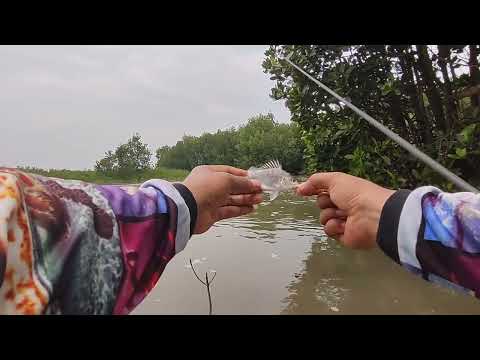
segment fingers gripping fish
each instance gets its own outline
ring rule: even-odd
[[[289,173],[282,169],[282,167],[278,160],[272,160],[259,167],[252,167],[248,169],[248,178],[255,179],[261,182],[263,191],[269,194],[270,198],[271,202],[283,191],[287,191],[295,188],[299,185],[298,182],[294,181],[292,177]]]

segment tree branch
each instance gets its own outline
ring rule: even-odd
[[[200,279],[196,272],[192,263],[192,261],[190,258],[190,263],[192,270],[196,277],[203,285],[207,286],[207,284]]]
[[[209,315],[212,315],[212,307],[213,309],[212,302],[210,288],[210,286],[215,278],[217,274],[216,271],[213,276],[211,280],[210,280],[208,276],[208,272],[205,273],[205,282],[202,280],[200,278],[196,272],[193,265],[191,258],[189,261],[193,272],[194,273],[196,278],[205,286],[206,286],[207,290],[209,305]]]
[[[211,280],[210,279],[210,284],[212,284],[214,279],[215,279],[215,278],[217,274],[216,272],[215,272]]]
[[[206,271],[205,275],[207,291],[208,295],[209,305],[209,315],[212,315],[212,303],[210,289],[210,285],[208,277],[208,273]]]

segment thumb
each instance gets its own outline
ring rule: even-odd
[[[323,192],[327,192],[331,189],[335,182],[337,178],[342,173],[336,172],[326,172],[322,173],[317,173],[313,175],[306,181],[298,186],[297,191],[299,195],[307,196],[316,195]]]

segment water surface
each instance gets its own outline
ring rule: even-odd
[[[206,233],[192,238],[186,248],[170,262],[155,288],[140,306],[135,310],[133,314],[208,314],[208,299],[206,289],[194,276],[189,265],[189,259],[193,260],[196,270],[203,276],[211,270],[217,271],[217,275],[211,287],[214,314],[448,314],[480,314],[480,301],[467,295],[457,294],[429,283],[410,274],[378,251],[355,251],[347,249],[325,235],[318,221],[319,211],[312,199],[306,200],[291,194],[282,194],[274,202],[261,204],[254,214],[219,222]]]

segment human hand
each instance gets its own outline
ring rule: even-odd
[[[387,200],[395,191],[381,187],[369,181],[343,173],[333,172],[314,174],[297,188],[297,194],[305,196],[317,195],[317,205],[322,210],[320,214],[320,221],[325,227],[326,234],[336,239],[348,247],[367,249],[375,247],[380,217],[384,205]]]
[[[204,165],[194,168],[183,182],[183,183],[191,192],[197,203],[197,220],[195,225],[194,234],[200,234],[205,232],[216,222],[220,220],[240,216],[252,212],[255,204],[259,204],[263,199],[262,191],[260,182],[246,178],[248,171],[225,165]]]

